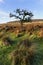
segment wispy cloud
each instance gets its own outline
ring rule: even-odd
[[[9,20],[9,13],[4,11],[0,10],[0,23],[4,23],[4,22]]]
[[[17,20],[14,18],[10,18],[9,16],[9,12],[7,12],[0,10],[0,23],[5,23],[10,21]]]
[[[33,19],[43,19],[43,11],[37,10],[33,10],[33,16],[34,14]]]
[[[0,0],[0,3],[3,3],[4,1],[5,0]]]
[[[8,13],[4,11],[0,10],[0,15],[3,16],[8,16]]]

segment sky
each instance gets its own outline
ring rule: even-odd
[[[25,9],[32,12],[34,16],[32,17],[35,19],[43,19],[43,0],[0,0],[0,23],[5,23],[16,19],[14,18],[10,18],[9,16],[10,12],[12,12],[18,8],[23,9]]]

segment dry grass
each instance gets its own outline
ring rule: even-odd
[[[32,43],[28,41],[30,40],[27,39],[25,40],[24,40],[18,44],[17,43],[16,49],[12,52],[10,56],[13,58],[11,58],[12,60],[12,64],[10,65],[31,65],[34,54],[35,50],[34,52],[36,46]]]

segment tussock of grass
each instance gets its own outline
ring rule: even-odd
[[[26,39],[22,41],[18,44],[17,45],[15,50],[11,53],[12,57],[11,60],[12,58],[12,65],[31,65],[32,59],[34,55],[35,45],[27,39]]]

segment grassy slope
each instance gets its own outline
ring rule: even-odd
[[[36,45],[35,54],[33,59],[33,63],[30,65],[43,65],[43,38],[40,37],[40,39],[35,33],[31,35],[28,34],[30,33],[26,34],[27,33],[23,34],[23,36],[19,37],[17,37],[14,33],[8,32],[6,32],[6,33],[2,31],[0,34],[5,34],[3,35],[5,36],[1,36],[3,37],[1,38],[0,39],[0,65],[11,65],[12,63],[12,61],[10,53],[14,50],[16,50],[16,48],[17,44],[23,40],[28,38],[28,39]],[[13,39],[13,41],[12,45],[7,46],[3,45],[4,43],[3,44],[3,39],[1,39],[4,38],[5,37],[9,37],[12,41]],[[4,33],[2,33],[2,32],[3,32]]]
[[[24,40],[25,36],[24,36],[20,38],[14,38],[16,39],[13,44],[12,46],[6,46],[0,47],[0,65],[11,65],[11,60],[9,58],[10,54],[14,49],[15,51],[15,48],[18,42],[20,42],[23,38]],[[38,39],[40,38],[37,38],[33,39],[29,39],[36,44],[34,45],[37,45],[36,49],[35,52],[36,50],[35,55],[33,61],[33,65],[43,65],[43,38],[41,39],[42,38]],[[26,34],[26,38],[28,37],[29,38]],[[18,40],[19,40],[20,41],[18,41]],[[15,43],[16,43],[16,44],[15,45]]]

